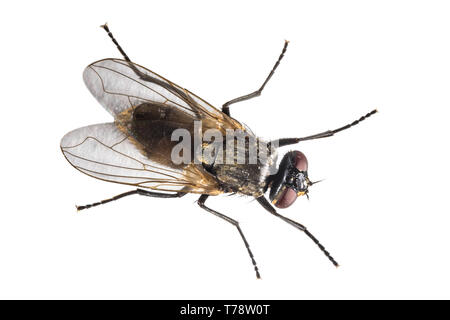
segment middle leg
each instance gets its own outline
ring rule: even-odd
[[[249,94],[238,97],[227,102],[222,106],[222,112],[230,116],[229,106],[232,104],[243,101],[259,96],[279,65],[287,49],[288,43],[289,43],[286,39],[284,46],[280,55],[277,61],[269,74],[262,85],[259,89]]]
[[[248,253],[250,257],[256,273],[257,278],[260,279],[260,273],[253,255],[252,251],[251,251],[248,243],[240,227],[238,221],[235,220],[210,208],[205,205],[205,201],[209,196],[210,195],[202,194],[198,200],[198,204],[201,208],[214,215],[230,223],[235,226],[238,230],[247,249]]]

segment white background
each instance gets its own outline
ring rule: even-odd
[[[0,298],[290,298],[450,298],[448,131],[450,103],[450,8],[447,1],[400,1],[216,2],[98,1],[89,4],[41,1],[16,1],[0,8],[1,48],[1,87],[2,183],[0,221]],[[240,221],[261,270],[262,280],[257,281],[246,251],[235,228],[197,207],[195,195],[169,200],[135,196],[77,214],[75,204],[91,203],[131,189],[124,186],[98,181],[76,171],[65,160],[59,148],[59,140],[67,132],[78,127],[112,120],[109,115],[90,95],[80,76],[85,66],[98,59],[121,56],[99,25],[106,22],[132,59],[192,91],[217,106],[234,97],[258,89],[278,56],[285,39],[290,40],[289,51],[261,97],[232,107],[232,115],[249,126],[259,135],[268,138],[304,136],[340,126],[377,107],[380,112],[365,122],[334,137],[295,145],[309,157],[311,179],[326,179],[310,189],[311,200],[302,199],[282,213],[308,226],[342,266],[336,269],[304,234],[265,212],[256,202],[243,196],[209,198],[207,205]]]

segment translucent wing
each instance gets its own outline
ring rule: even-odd
[[[61,148],[66,158],[75,168],[84,173],[95,178],[107,181],[167,192],[176,192],[180,191],[215,195],[220,193],[216,180],[199,165],[189,164],[182,167],[172,168],[153,161],[143,153],[139,142],[129,135],[120,130],[115,123],[107,123],[93,125],[77,129],[65,135],[61,142]]]
[[[116,119],[124,114],[130,114],[127,110],[132,109],[136,106],[145,103],[150,103],[163,104],[169,107],[176,108],[190,115],[193,120],[202,120],[204,129],[213,128],[225,131],[226,128],[246,130],[239,122],[226,115],[199,97],[185,89],[149,70],[136,64],[119,59],[105,59],[93,63],[86,68],[83,75],[85,83],[93,95]]]

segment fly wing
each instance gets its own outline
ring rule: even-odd
[[[134,138],[120,130],[115,123],[107,123],[92,125],[77,129],[65,135],[61,141],[61,149],[67,160],[78,170],[88,175],[101,180],[129,185],[166,192],[189,192],[214,195],[220,193],[216,180],[199,166],[192,164],[174,168],[152,161],[142,152],[143,148]]]
[[[223,132],[227,129],[245,129],[239,122],[226,115],[199,97],[185,89],[151,71],[141,66],[134,63],[119,59],[105,59],[93,63],[86,68],[83,74],[83,78],[86,85],[93,95],[103,106],[108,111],[117,119],[120,115],[132,113],[126,111],[132,109],[136,106],[145,103],[156,104],[158,105],[163,104],[171,108],[176,108],[191,116],[193,120],[202,120],[204,129],[213,128],[218,129]]]
[[[67,134],[61,141],[61,148],[68,161],[76,168],[85,174],[102,180],[168,192],[175,192],[179,191],[214,195],[221,193],[217,180],[200,165],[194,161],[181,165],[175,165],[171,159],[171,151],[174,143],[170,138],[173,131],[179,128],[187,130],[192,137],[196,134],[194,120],[201,120],[202,130],[217,129],[225,136],[227,129],[247,130],[239,122],[226,115],[196,95],[149,70],[131,62],[119,59],[105,59],[93,63],[86,68],[83,74],[83,78],[87,87],[104,108],[114,116],[115,123],[93,125],[75,130]]]

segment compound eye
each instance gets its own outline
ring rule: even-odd
[[[282,209],[290,207],[295,201],[297,199],[297,195],[295,191],[290,188],[285,188],[282,192],[281,190],[281,194],[278,199],[279,199],[275,204],[276,207]]]
[[[295,157],[295,164],[296,168],[300,171],[307,171],[308,169],[308,162],[306,157],[302,152],[298,151],[294,151]]]
[[[307,187],[306,182],[308,166],[308,162],[306,157],[301,151],[291,151],[284,156],[282,161],[281,161],[278,174],[274,178],[271,188],[270,198],[273,204],[278,208],[287,208],[294,203],[298,196],[305,194]],[[297,180],[301,177],[301,181]]]

